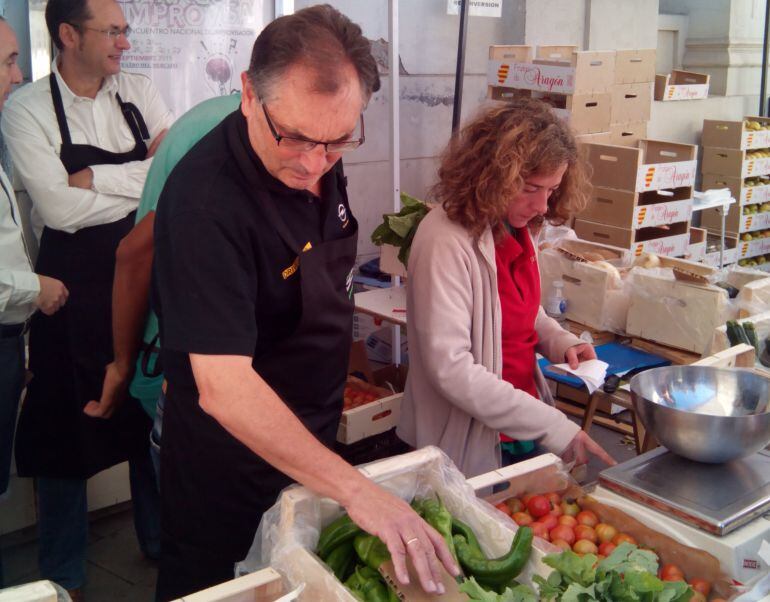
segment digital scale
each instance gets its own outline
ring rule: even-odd
[[[599,483],[591,495],[602,502],[619,508],[651,527],[687,545],[705,550],[718,558],[725,573],[740,583],[746,584],[770,572],[770,452],[766,449],[745,458],[722,464],[708,464],[690,461],[661,447],[600,472]]]

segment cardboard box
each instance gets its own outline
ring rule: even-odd
[[[701,187],[703,190],[729,188],[733,197],[738,205],[760,204],[770,202],[770,177],[767,184],[750,186],[745,183],[744,178],[704,173],[702,176],[702,183]],[[749,178],[749,180],[754,180],[754,178]]]
[[[678,348],[702,354],[707,350],[714,328],[723,323],[728,301],[727,292],[722,288],[712,285],[702,285],[672,279],[650,274],[636,273],[634,277],[626,329],[627,334]],[[676,263],[685,269],[692,270],[696,267],[703,269],[702,265],[680,260]]]
[[[393,245],[385,244],[380,247],[380,270],[381,272],[405,278],[407,275],[407,268],[398,258],[399,248]]]
[[[487,83],[491,86],[498,86],[564,94],[577,94],[607,91],[613,82],[614,74],[614,51],[571,51],[568,56],[564,55],[554,58],[552,53],[543,54],[549,59],[539,58],[528,60],[532,49],[521,46],[490,46],[487,72]]]
[[[634,255],[638,256],[645,252],[672,257],[685,255],[689,244],[689,222],[682,222],[673,224],[664,229],[659,227],[645,228],[634,230],[612,226],[576,218],[573,228],[580,239],[606,244],[631,250]]]
[[[581,134],[604,132],[609,130],[609,109],[612,96],[608,93],[566,94],[547,93],[496,86],[488,86],[488,98],[500,101],[507,101],[523,97],[540,99],[551,106],[558,117],[569,123],[574,133]]]
[[[703,261],[706,255],[706,249],[707,231],[704,229],[690,227],[690,238],[687,252],[685,255],[685,259],[690,261],[697,262]]]
[[[719,234],[708,232],[706,242],[706,252],[702,262],[707,265],[720,268],[720,254],[719,247],[721,243]],[[722,266],[733,264],[737,261],[738,245],[739,240],[737,235],[725,233],[725,249],[722,258]]]
[[[472,498],[473,492],[463,482],[462,475],[438,448],[428,446],[412,452],[388,458],[359,467],[363,475],[390,491],[405,497],[418,491],[423,495],[437,494],[451,514],[470,526],[477,536],[483,551],[489,557],[497,557],[509,551],[517,527],[513,522],[478,499]],[[330,600],[355,602],[356,598],[336,579],[313,551],[317,543],[317,534],[343,511],[335,501],[317,495],[304,487],[291,487],[283,491],[278,501],[279,507],[274,507],[276,520],[271,527],[276,535],[270,554],[272,564],[293,588],[304,582],[303,600],[324,601]],[[522,582],[531,584],[532,574],[547,575],[552,571],[541,561],[544,554],[542,542],[535,540],[530,558],[519,577]],[[545,454],[526,462],[522,462],[511,467],[516,474],[530,474],[533,465],[540,468],[547,464],[561,463],[555,455]],[[403,589],[399,588],[399,594],[408,600],[434,600],[436,596],[407,597]],[[416,579],[412,579],[416,590],[421,590]],[[545,475],[538,473],[537,479],[542,482]],[[445,580],[455,583],[446,572]],[[554,473],[559,472],[559,466],[554,468]]]
[[[691,220],[693,205],[693,189],[689,185],[668,191],[650,191],[640,193],[595,186],[586,209],[577,216],[581,219],[624,228],[636,229],[664,225]]]
[[[659,101],[684,100],[706,99],[708,95],[710,76],[706,74],[677,70],[674,70],[669,74],[664,75],[658,74],[655,77],[655,83],[654,100]]]
[[[650,119],[652,102],[652,85],[648,82],[641,83],[621,84],[613,84],[612,91],[610,123],[615,124],[621,124],[637,122],[645,122]]]
[[[637,147],[639,141],[647,137],[647,131],[648,121],[640,121],[642,122],[610,124],[610,140],[607,144],[615,145]],[[603,143],[596,139],[595,143]]]
[[[532,92],[532,97],[540,99],[552,106],[557,115],[569,123],[573,132],[579,134],[599,133],[608,131],[610,126],[610,116],[611,96],[608,92],[600,93],[578,94],[572,95]]]
[[[742,214],[743,208],[736,205],[732,205],[729,210],[725,220],[725,231],[730,233],[739,234],[747,232],[752,232],[764,230],[770,228],[770,211],[766,211],[754,214]],[[722,223],[722,219],[718,209],[707,209],[702,212],[701,225],[713,231],[720,231]]]
[[[615,79],[614,83],[619,84],[649,82],[653,82],[655,78],[656,49],[638,49],[636,50],[620,50],[616,51],[615,67]]]
[[[621,285],[611,273],[595,265],[574,260],[553,248],[540,252],[538,262],[540,269],[542,298],[546,298],[550,295],[554,281],[560,280],[564,283],[563,294],[567,301],[565,314],[566,318],[598,330],[610,330],[623,331],[625,324],[625,304],[622,299],[624,292]],[[597,253],[612,263],[622,264],[628,259],[629,250],[583,240],[565,240],[559,245],[574,253],[588,258]]]
[[[610,130],[605,132],[601,132],[586,134],[579,134],[575,136],[575,138],[578,144],[585,144],[589,143],[602,144],[612,144],[611,134]]]
[[[755,130],[749,130],[745,128],[744,121],[712,120],[706,119],[703,124],[702,145],[707,147],[730,148],[744,150],[770,147],[770,129]],[[770,118],[766,117],[750,116],[743,119],[755,121],[766,127],[770,128]]]
[[[596,186],[636,192],[693,186],[695,181],[697,163],[696,158],[697,146],[645,139],[639,141],[637,147],[628,147],[594,144],[586,145],[587,158],[593,170],[592,183]]]
[[[353,377],[348,377],[348,381],[352,386],[381,395],[379,399],[367,404],[343,411],[337,434],[337,441],[344,444],[351,444],[366,438],[383,433],[395,427],[399,420],[404,389],[408,372],[408,366],[390,364],[367,374],[369,384]]]
[[[737,259],[750,259],[761,255],[770,254],[770,238],[760,238],[749,241],[739,240],[737,252]]]
[[[701,170],[703,174],[711,174],[741,178],[753,176],[760,176],[770,174],[770,157],[753,157],[749,154],[758,151],[709,147],[704,147]]]

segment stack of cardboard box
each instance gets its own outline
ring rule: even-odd
[[[575,46],[545,46],[513,45],[515,46],[490,46],[488,69],[488,94],[491,99],[504,100],[520,96],[538,97],[553,106],[555,112],[569,122],[579,141],[623,145],[632,145],[645,136],[651,108],[655,58],[655,50],[593,51],[578,51]]]
[[[702,189],[729,188],[736,201],[731,207],[726,219],[725,228],[728,233],[726,249],[730,261],[752,266],[765,264],[770,258],[770,118],[750,116],[738,121],[704,120],[703,132]],[[702,224],[713,235],[719,233],[723,221],[716,208],[703,211]]]
[[[629,249],[637,256],[645,252],[674,257],[686,255],[688,250],[690,221],[692,215],[693,193],[696,171],[696,146],[653,140],[640,140],[635,147],[594,144],[583,145],[592,170],[592,195],[587,207],[575,220],[574,229],[579,238]]]

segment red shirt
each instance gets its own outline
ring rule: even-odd
[[[502,312],[502,339],[503,379],[517,388],[537,397],[534,375],[535,349],[538,339],[535,329],[535,322],[540,304],[540,281],[535,252],[530,236],[526,228],[515,230],[516,238],[509,233],[495,248],[498,289]],[[508,437],[502,436],[503,441],[511,441]]]

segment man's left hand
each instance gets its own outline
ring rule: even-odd
[[[565,353],[565,360],[569,365],[572,370],[577,369],[580,362],[598,358],[597,357],[593,345],[586,343],[581,343],[567,349]]]
[[[69,175],[69,186],[90,190],[92,189],[93,181],[93,172],[89,166],[73,174]]]
[[[93,400],[88,402],[82,411],[87,415],[94,418],[109,419],[125,400],[129,378],[129,374],[125,370],[121,370],[114,361],[106,367],[105,377],[101,397],[99,401]]]

